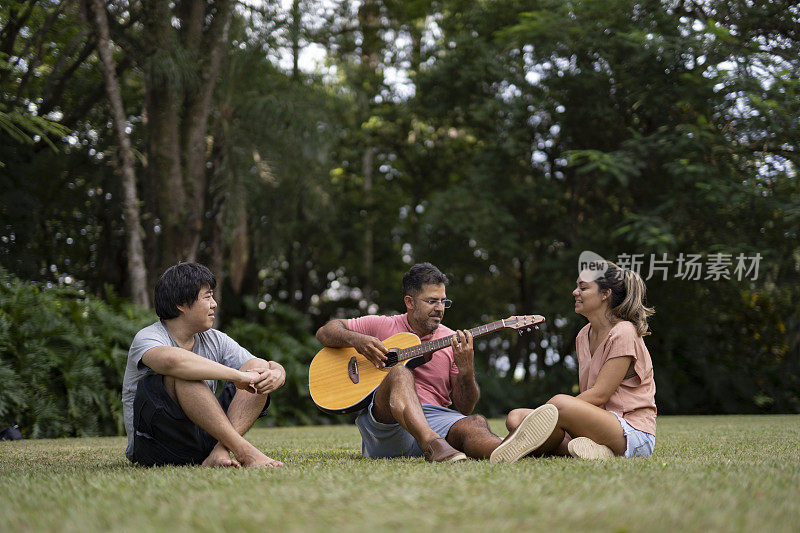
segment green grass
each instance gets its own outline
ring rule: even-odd
[[[800,415],[777,416],[660,417],[656,453],[647,459],[588,462],[565,458],[527,459],[514,464],[493,465],[481,460],[449,465],[427,464],[420,459],[368,460],[360,458],[360,440],[355,426],[254,429],[247,435],[257,445],[288,465],[278,470],[229,470],[192,467],[143,468],[131,466],[123,456],[124,438],[96,438],[0,442],[0,531],[190,531],[201,530],[252,531],[526,531],[590,530],[595,531],[797,531],[800,514]],[[502,421],[492,420],[492,427],[503,436]]]

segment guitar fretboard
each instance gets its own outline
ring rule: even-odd
[[[456,335],[450,335],[435,340],[427,341],[409,348],[403,349],[397,351],[398,361],[402,361],[431,353],[451,345],[451,339]],[[469,330],[473,337],[478,337],[496,331],[505,327],[503,319],[473,328]]]

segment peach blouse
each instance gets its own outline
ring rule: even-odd
[[[622,381],[605,405],[599,406],[606,410],[616,413],[637,429],[655,435],[657,410],[654,397],[656,390],[651,357],[642,337],[637,334],[635,326],[631,322],[621,321],[612,327],[607,336],[597,347],[594,354],[590,353],[590,345],[588,336],[590,324],[581,329],[576,339],[576,347],[579,369],[579,384],[581,393],[594,386],[601,368],[608,360],[616,357],[633,356],[635,375]]]

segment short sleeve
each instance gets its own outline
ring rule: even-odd
[[[139,331],[132,342],[129,352],[129,359],[138,371],[146,367],[142,361],[143,355],[149,350],[155,347],[168,346],[173,346],[172,340],[165,328],[156,323]]]
[[[346,320],[346,326],[349,330],[366,335],[381,337],[386,330],[391,330],[394,324],[393,320],[389,317],[381,315],[368,315],[360,317]]]
[[[245,363],[254,357],[251,353],[226,334],[217,331],[218,355],[220,363],[231,368],[239,369]]]
[[[629,356],[635,359],[637,358],[636,342],[637,336],[636,330],[632,323],[625,321],[619,324],[612,332],[608,344],[607,355],[605,361],[615,358]]]

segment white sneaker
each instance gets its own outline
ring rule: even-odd
[[[590,460],[614,458],[615,454],[609,447],[598,443],[586,437],[578,437],[568,441],[568,451],[572,457],[580,458]]]
[[[505,462],[514,462],[535,450],[543,444],[552,433],[556,426],[558,419],[558,410],[553,404],[546,404],[537,408],[527,415],[513,433],[507,436],[499,446],[492,453],[490,457],[490,463]]]

